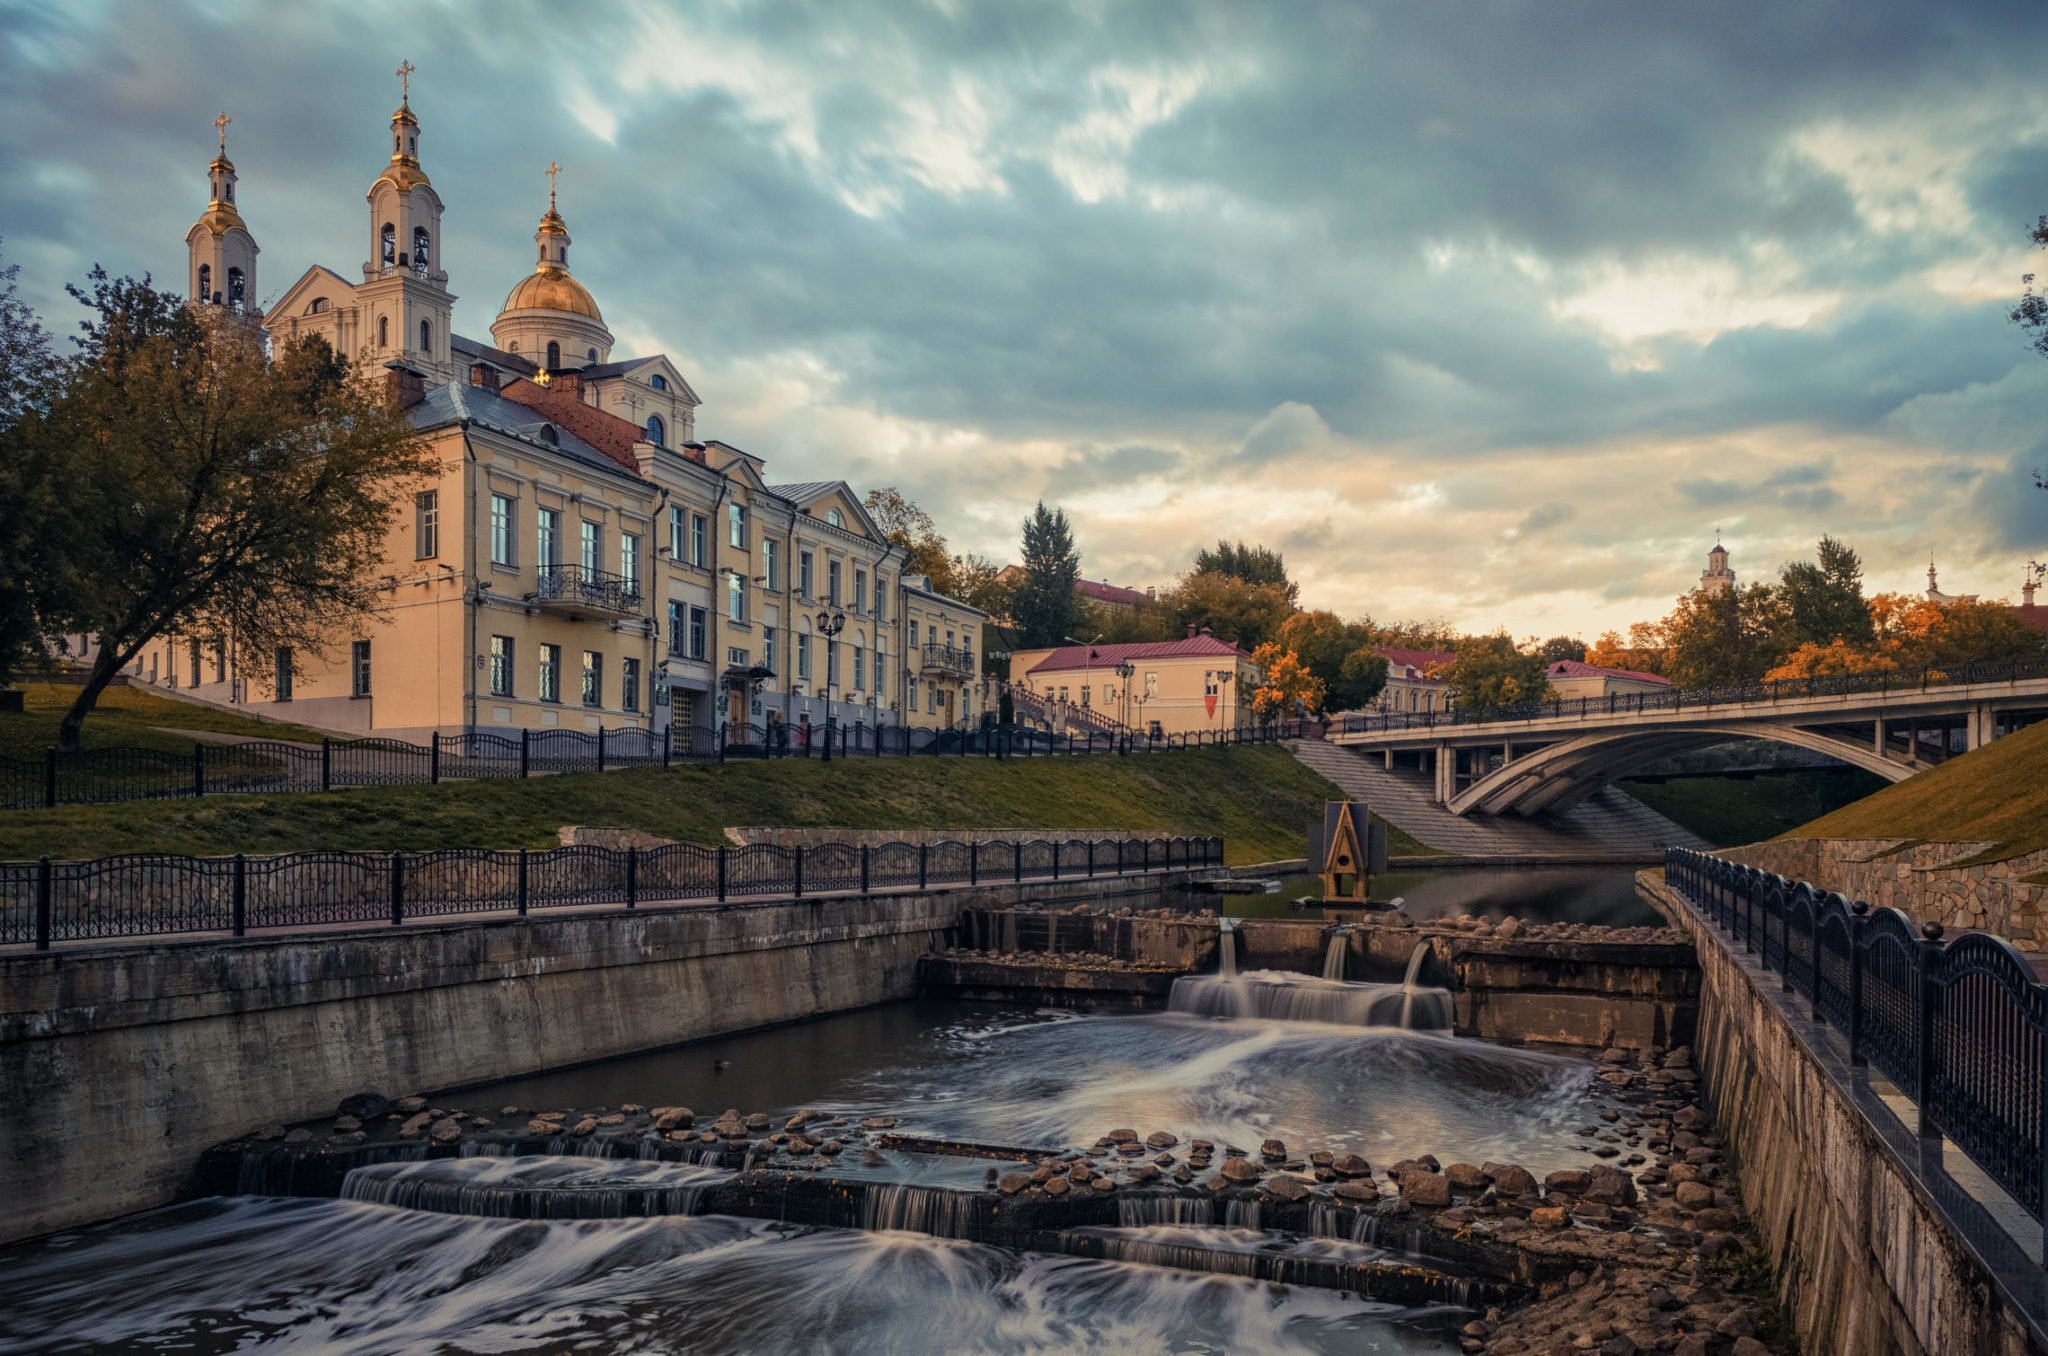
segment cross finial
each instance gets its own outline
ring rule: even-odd
[[[233,120],[222,110],[213,122],[218,134],[221,155],[225,156],[225,128]]]
[[[557,177],[561,171],[560,165],[551,159],[551,163],[544,172],[550,181],[550,209],[554,210],[556,199],[556,183]]]
[[[404,60],[394,73],[401,79],[402,87],[402,105],[409,106],[409,75],[418,69],[408,60]]]

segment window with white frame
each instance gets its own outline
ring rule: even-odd
[[[865,688],[864,648],[855,644],[852,648],[852,664],[853,688],[858,691]]]
[[[727,595],[729,620],[743,623],[746,619],[746,601],[745,578],[736,572],[727,574]]]
[[[510,636],[494,635],[490,639],[489,672],[490,691],[493,696],[510,697],[514,695],[513,663],[514,659],[514,641]]]
[[[359,698],[371,696],[371,642],[367,640],[352,641],[350,670],[352,696]]]
[[[560,685],[561,647],[556,644],[543,643],[538,646],[538,676],[537,695],[541,701],[553,703],[560,701]]]
[[[586,520],[580,520],[580,562],[583,570],[594,575],[602,569],[602,528],[600,524]]]
[[[799,553],[799,567],[798,593],[807,600],[814,596],[814,557],[811,551],[806,550]]]
[[[830,605],[838,606],[840,602],[841,563],[834,561],[827,564],[827,589],[826,600]]]
[[[622,710],[636,712],[640,709],[639,689],[640,675],[640,661],[636,658],[622,658],[620,684],[620,706]]]
[[[708,568],[709,549],[708,544],[708,520],[704,515],[692,513],[691,518],[691,538],[689,563],[698,568]]]
[[[516,565],[516,501],[510,496],[493,493],[491,497],[491,558],[493,563],[509,567]]]
[[[682,563],[686,558],[685,511],[679,506],[671,506],[668,511],[669,527],[669,554],[675,563]]]
[[[810,635],[803,633],[797,633],[794,638],[796,661],[796,675],[799,680],[808,680],[811,675],[810,648]]]
[[[620,574],[629,587],[628,592],[637,591],[640,568],[640,538],[638,534],[621,532],[620,537]]]
[[[548,508],[538,508],[536,521],[537,531],[536,545],[537,565],[543,573],[559,563],[560,511]]]
[[[707,657],[708,634],[708,612],[706,608],[692,606],[689,610],[689,644],[688,657],[701,661]]]
[[[438,555],[438,491],[430,489],[418,492],[415,496],[416,554],[420,558],[430,558]]]
[[[765,587],[771,591],[779,589],[779,558],[778,543],[771,539],[764,539],[762,550],[763,560],[763,575]]]
[[[740,549],[746,549],[748,544],[747,525],[747,510],[743,505],[731,504],[728,508],[729,530],[729,546]]]
[[[853,607],[856,613],[866,611],[867,574],[864,570],[855,570],[854,575]]]
[[[603,657],[600,652],[584,651],[582,655],[582,673],[581,694],[582,704],[588,707],[602,706],[602,671]]]

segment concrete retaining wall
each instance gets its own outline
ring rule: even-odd
[[[1155,905],[1172,875],[746,904],[606,911],[270,938],[183,941],[0,956],[0,1085],[9,1096],[0,1134],[0,1243],[166,1204],[184,1190],[202,1149],[261,1124],[320,1116],[356,1090],[404,1093],[490,1081],[910,996],[916,992],[918,958],[946,942],[961,908],[1031,899]]]
[[[2048,850],[1964,868],[1953,865],[1997,845],[1989,842],[1935,842],[1911,844],[1901,839],[1785,839],[1725,850],[1717,855],[1868,902],[1873,908],[1896,907],[1918,922],[1938,921],[1947,927],[1990,931],[2026,952],[2048,951],[2048,886],[2027,883],[2023,878],[2048,871]]]
[[[1933,1202],[1855,1100],[1848,1065],[1828,1052],[1824,1033],[1783,1001],[1777,976],[1763,976],[1725,949],[1714,934],[1669,893],[1658,872],[1637,877],[1644,892],[1659,895],[1698,941],[1703,990],[1696,1055],[1704,1094],[1739,1171],[1743,1193],[1777,1277],[1777,1289],[1807,1351],[1835,1356],[2014,1356],[2036,1352],[2018,1315],[2001,1300],[1991,1274],[1941,1217]]]

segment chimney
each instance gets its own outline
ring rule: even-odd
[[[500,388],[500,376],[496,369],[486,364],[475,364],[471,370],[471,379],[472,385],[488,391],[497,392]]]
[[[1200,635],[1203,637],[1213,637],[1212,629],[1206,625],[1200,628]]]
[[[1145,596],[1149,599],[1156,600],[1156,586],[1147,586],[1145,590]]]
[[[1197,633],[1197,629],[1195,625],[1191,623],[1186,626],[1186,638],[1191,639],[1195,638]]]
[[[398,409],[410,409],[420,404],[425,398],[425,375],[395,358],[385,364],[387,375],[387,395]]]
[[[569,370],[552,372],[549,389],[553,392],[567,395],[580,401],[582,397],[581,372]]]

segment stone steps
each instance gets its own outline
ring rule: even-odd
[[[1608,786],[1557,818],[1522,818],[1511,816],[1455,815],[1433,800],[1433,783],[1429,774],[1404,769],[1389,771],[1364,756],[1318,739],[1289,742],[1293,755],[1355,799],[1367,801],[1372,811],[1428,846],[1459,855],[1579,855],[1604,852],[1649,856],[1671,846],[1706,849],[1705,841],[1632,798]]]

